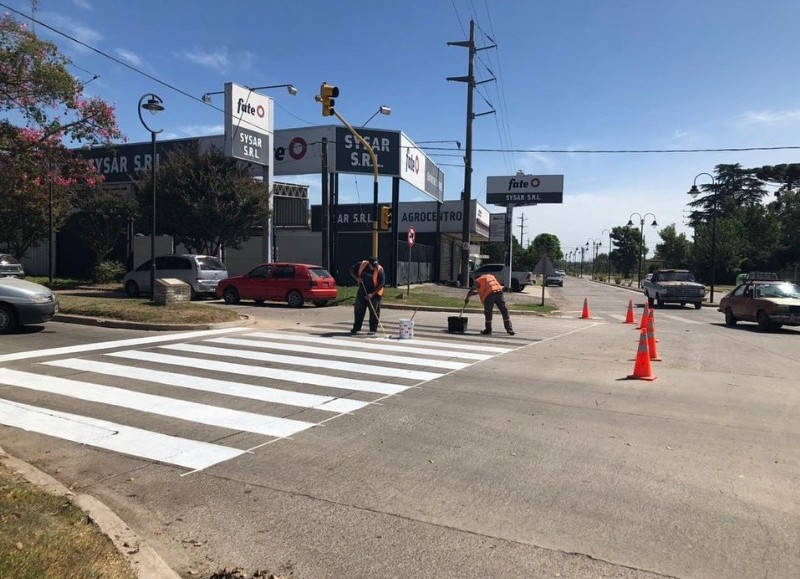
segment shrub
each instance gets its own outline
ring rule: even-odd
[[[93,281],[97,283],[111,283],[121,281],[126,272],[125,267],[120,262],[114,261],[104,261],[96,265],[92,273]]]

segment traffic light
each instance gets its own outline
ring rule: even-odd
[[[334,115],[334,105],[335,103],[334,98],[338,97],[339,93],[338,87],[322,82],[320,90],[320,95],[314,98],[322,104],[322,116],[330,116]]]
[[[380,219],[379,223],[382,230],[387,230],[391,229],[392,223],[392,207],[384,205],[380,209]]]

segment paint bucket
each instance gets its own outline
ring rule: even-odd
[[[413,339],[414,329],[414,321],[410,319],[406,320],[402,319],[398,321],[400,325],[399,332],[399,339]]]
[[[460,316],[448,316],[448,333],[465,333],[467,326],[468,318]]]

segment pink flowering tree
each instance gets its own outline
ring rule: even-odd
[[[98,98],[83,98],[83,84],[68,72],[69,59],[59,53],[55,45],[40,39],[25,26],[4,13],[0,18],[0,116],[0,208],[0,244],[19,257],[48,236],[51,207],[56,229],[62,224],[73,208],[73,198],[76,191],[90,191],[102,183],[102,177],[91,163],[73,154],[68,147],[99,144],[110,145],[114,139],[121,138],[113,107]]]

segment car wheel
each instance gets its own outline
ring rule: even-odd
[[[767,332],[772,329],[772,325],[767,314],[763,311],[759,311],[757,315],[758,330],[762,332]]]
[[[286,298],[287,304],[291,307],[297,308],[302,306],[304,302],[304,298],[300,292],[296,290],[292,290],[287,294]]]
[[[0,303],[0,334],[8,333],[14,329],[17,325],[16,315],[13,309],[9,306]]]
[[[511,281],[511,288],[513,292],[517,292],[521,291],[519,280],[513,279]]]
[[[235,287],[231,286],[226,286],[223,291],[223,298],[225,303],[233,305],[239,303],[240,299],[238,292]]]
[[[316,300],[312,303],[317,307],[324,307],[327,305],[328,301],[329,300]]]
[[[695,309],[699,309],[698,310],[702,308],[702,303],[700,302],[695,302],[694,305]]]
[[[131,298],[135,298],[139,297],[140,293],[140,289],[137,283],[133,280],[129,280],[125,285],[125,289],[127,296]]]
[[[735,326],[737,322],[736,318],[733,314],[731,309],[730,308],[726,308],[725,313],[725,324],[728,326]]]

